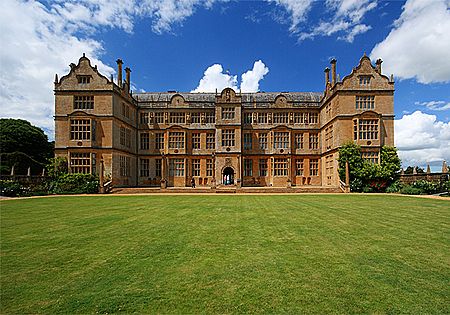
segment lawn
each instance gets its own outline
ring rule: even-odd
[[[127,312],[152,313],[445,313],[450,313],[450,201],[399,196],[361,195],[285,195],[271,196],[221,195],[193,196],[180,195],[176,196],[111,196],[63,197],[1,201],[1,313],[104,313]]]

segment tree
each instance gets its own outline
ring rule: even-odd
[[[28,167],[26,163],[45,165],[47,159],[53,156],[53,143],[48,141],[48,138],[42,129],[32,125],[27,121],[19,119],[0,119],[0,143],[2,166],[6,165],[8,169],[14,165],[23,169]],[[28,157],[27,159],[22,158],[18,160],[17,156]],[[4,167],[3,167],[2,171],[6,171]],[[23,161],[28,160],[28,162]]]
[[[361,147],[352,142],[346,144],[339,149],[339,174],[341,179],[345,180],[345,164],[347,160],[349,162],[350,184],[351,191],[383,191],[398,179],[398,174],[400,170],[401,162],[399,158],[395,147],[382,147],[380,155],[380,164],[374,164],[364,160],[361,154]]]

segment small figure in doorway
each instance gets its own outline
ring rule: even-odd
[[[192,176],[191,183],[191,187],[194,188],[196,187],[195,180],[194,176],[193,178]]]

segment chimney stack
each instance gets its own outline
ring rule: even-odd
[[[117,59],[117,62],[116,60],[118,67],[118,86],[121,87],[122,87],[122,67],[123,61],[121,59]]]
[[[324,71],[325,75],[325,85],[327,86],[329,82],[329,74],[330,70],[327,66]]]
[[[125,68],[126,76],[126,80],[128,92],[130,91],[130,84],[131,86],[130,77],[131,69],[128,67]]]
[[[376,72],[380,74],[381,74],[381,65],[383,61],[382,62],[382,58],[381,60],[380,58],[376,60]]]
[[[336,61],[337,63],[336,59],[333,58],[330,62],[331,64],[332,80],[332,86],[334,86],[336,82]]]

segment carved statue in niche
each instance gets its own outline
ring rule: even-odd
[[[189,124],[190,124],[191,116],[190,118],[190,113],[186,113],[186,123]]]
[[[294,120],[294,115],[291,111],[289,114],[289,123],[291,123],[292,124]]]
[[[164,123],[167,123],[169,119],[168,116],[168,112],[164,112]]]
[[[205,119],[206,121],[205,115],[204,111],[203,113],[202,111],[200,118],[200,120],[201,124],[205,124]]]
[[[227,90],[226,93],[226,98],[225,96],[226,102],[230,102],[231,99],[230,90]]]

